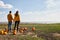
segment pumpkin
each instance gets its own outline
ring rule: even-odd
[[[16,35],[16,30],[14,30],[13,33],[13,35]]]
[[[1,34],[4,34],[4,30],[3,31],[2,29]]]
[[[27,30],[27,27],[25,27],[24,30]]]
[[[8,32],[4,32],[4,35],[8,34],[6,33]]]
[[[5,32],[8,32],[8,29],[5,28]]]
[[[20,33],[23,33],[23,30],[20,30]]]
[[[4,30],[0,30],[0,34],[3,34],[4,32]]]
[[[32,27],[32,31],[35,31],[35,27]]]

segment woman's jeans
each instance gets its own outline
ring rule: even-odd
[[[8,31],[10,31],[11,33],[11,29],[12,21],[9,21],[8,24]]]
[[[15,21],[14,31],[15,30],[17,26],[17,31],[18,33],[18,29],[20,21]]]

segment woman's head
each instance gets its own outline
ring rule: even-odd
[[[16,16],[20,15],[18,13],[20,12],[16,11],[15,16]]]
[[[18,13],[18,11],[15,12]]]

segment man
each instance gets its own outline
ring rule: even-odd
[[[12,13],[10,10],[8,16],[7,14],[8,24],[8,32],[11,32],[11,27],[13,18],[11,13]]]

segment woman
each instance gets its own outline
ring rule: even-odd
[[[20,21],[20,17],[18,13],[20,12],[16,11],[14,18],[15,26],[14,25],[14,30],[15,30],[17,26],[17,31],[18,33],[18,29]]]

